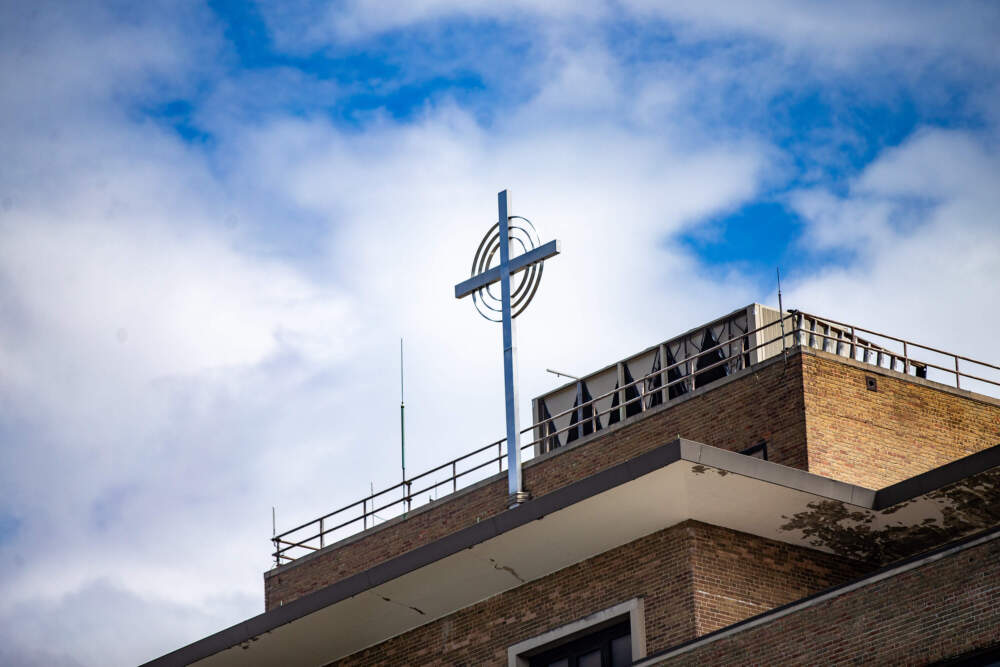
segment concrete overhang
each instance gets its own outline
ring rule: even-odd
[[[982,527],[949,525],[945,534],[927,534],[928,528],[945,530],[945,514],[954,515],[954,500],[946,490],[986,480],[995,493],[1000,483],[1000,445],[878,492],[680,438],[640,456],[569,485],[210,636],[146,664],[150,665],[323,665],[468,606],[688,519],[855,558],[880,559],[884,544],[903,536],[917,537],[916,549],[924,542],[960,536]]]

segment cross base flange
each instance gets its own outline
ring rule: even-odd
[[[512,509],[525,502],[531,499],[530,491],[524,490],[508,495],[508,509]]]

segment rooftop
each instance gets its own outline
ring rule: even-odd
[[[708,389],[727,377],[802,348],[818,350],[933,386],[951,387],[971,396],[1000,397],[1000,367],[984,362],[798,310],[779,311],[759,304],[751,304],[543,394],[532,401],[533,424],[522,431],[521,445],[526,461],[596,436],[605,429],[641,418],[646,413]],[[372,529],[405,519],[430,494],[451,494],[489,480],[506,469],[506,439],[500,439],[310,521],[275,535],[272,539],[276,569]]]

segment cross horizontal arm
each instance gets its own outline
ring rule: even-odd
[[[532,264],[537,263],[560,253],[560,243],[557,239],[517,256],[509,261],[509,270],[511,274],[524,269]],[[480,289],[500,280],[501,276],[501,267],[497,266],[455,285],[455,298],[461,298]]]

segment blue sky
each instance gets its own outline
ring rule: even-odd
[[[546,366],[580,374],[755,300],[776,304],[775,268],[781,266],[786,304],[995,362],[1000,272],[1000,61],[995,44],[1000,12],[992,3],[656,3],[639,0],[492,3],[480,1],[186,2],[6,3],[0,11],[0,442],[0,601],[0,663],[59,665],[135,664],[260,612],[272,506],[282,527],[304,521],[396,479],[398,455],[398,339],[407,338],[407,453],[412,469],[427,468],[493,440],[503,432],[498,332],[452,295],[495,212],[496,191],[511,188],[513,209],[564,245],[520,326],[521,406],[556,383]]]

